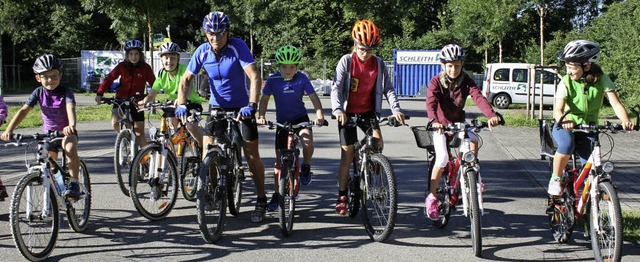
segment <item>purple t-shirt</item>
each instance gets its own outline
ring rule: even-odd
[[[61,131],[69,124],[67,114],[66,104],[71,103],[75,103],[74,95],[72,90],[64,86],[58,86],[55,90],[50,91],[41,86],[35,89],[27,100],[25,104],[31,107],[35,107],[36,105],[40,105],[43,121],[43,129],[45,132],[50,131]]]
[[[268,78],[262,92],[264,95],[271,96],[273,94],[276,106],[276,116],[277,122],[282,123],[295,120],[308,115],[302,99],[305,94],[309,95],[316,92],[315,91],[310,81],[306,75],[298,71],[290,81],[285,81],[280,72],[277,72]]]
[[[187,67],[188,71],[195,75],[199,73],[201,68],[204,68],[209,78],[209,85],[211,92],[210,104],[216,106],[220,106],[224,108],[238,108],[246,106],[249,101],[249,95],[248,90],[249,84],[243,68],[255,63],[255,61],[248,47],[244,41],[238,38],[229,38],[226,49],[221,54],[220,58],[216,59],[215,53],[211,50],[211,46],[208,42],[199,46],[194,53]]]

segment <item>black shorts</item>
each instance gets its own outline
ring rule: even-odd
[[[144,111],[138,112],[138,107],[136,103],[129,103],[129,108],[132,120],[136,122],[144,121],[145,119]],[[124,114],[125,109],[125,105],[120,105],[114,104],[112,108],[113,109],[115,109],[119,107],[123,114]],[[118,117],[122,117],[124,116],[120,116]]]
[[[286,149],[287,147],[288,135],[288,131],[280,127],[276,127],[276,132],[275,145],[276,149]],[[307,116],[291,121],[287,122],[293,125],[298,124],[304,122],[309,122],[310,120],[308,116]],[[299,133],[303,128],[298,128],[294,130],[295,133]],[[309,126],[308,128],[304,128],[307,129],[311,129]]]
[[[341,146],[353,145],[354,143],[358,141],[357,132],[356,127],[350,126],[344,126],[338,123],[338,127],[340,139]],[[358,122],[358,127],[364,132],[370,128],[371,124],[371,119],[377,119],[375,112],[372,111],[361,114],[359,114],[361,119],[365,121]],[[376,121],[373,126],[373,129],[380,130],[378,122]],[[357,114],[347,113],[348,118],[355,116]]]
[[[195,109],[196,110],[199,112],[203,112],[203,108],[201,104],[195,103],[188,103],[187,105],[186,103],[187,112],[187,116],[190,116],[191,114],[191,110]],[[167,108],[163,110],[163,117],[175,117],[175,109],[173,108]]]
[[[257,124],[254,117],[249,119],[245,119],[240,121],[239,126],[240,131],[243,141],[251,141],[256,140],[260,137],[258,135]],[[224,120],[217,125],[214,125],[214,119],[211,115],[207,119],[204,129],[204,136],[214,136],[214,129],[219,128],[228,129],[228,121]],[[211,110],[220,109],[224,110],[228,112],[236,112],[236,116],[241,108],[211,108]]]

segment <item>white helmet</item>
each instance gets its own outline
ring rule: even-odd
[[[465,59],[466,54],[463,48],[456,44],[448,44],[442,48],[439,59],[441,63],[445,63],[454,61],[463,60]]]
[[[565,47],[563,51],[558,54],[557,58],[564,62],[575,62],[579,63],[594,62],[598,61],[599,57],[598,54],[600,50],[600,46],[593,42],[585,40],[575,40],[568,43]]]
[[[161,56],[165,54],[178,54],[179,56],[180,49],[178,45],[176,43],[172,42],[169,42],[162,44],[159,49],[159,56]]]

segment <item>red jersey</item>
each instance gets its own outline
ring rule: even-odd
[[[378,65],[376,59],[369,59],[364,62],[360,61],[355,52],[352,56],[351,79],[350,88],[346,112],[358,114],[369,112],[374,110],[374,91],[378,70]]]
[[[116,98],[125,98],[132,97],[137,93],[143,94],[145,91],[145,83],[148,83],[152,87],[155,81],[155,76],[151,68],[148,64],[141,62],[136,66],[134,66],[130,63],[125,61],[126,62],[121,62],[108,74],[103,82],[97,90],[97,95],[103,95],[118,77],[120,77],[120,84],[116,92]]]

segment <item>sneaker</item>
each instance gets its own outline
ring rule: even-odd
[[[273,212],[278,210],[279,204],[279,194],[274,192],[270,201],[267,206],[267,211],[269,212]]]
[[[301,169],[301,175],[300,180],[302,185],[308,185],[312,182],[312,178],[311,176],[312,174],[310,170],[310,165],[304,164],[302,164]]]
[[[253,212],[251,215],[251,221],[254,223],[259,223],[263,221],[266,213],[267,204],[265,199],[263,203],[261,200],[258,200],[258,203],[257,203]]]
[[[63,193],[63,197],[64,196],[69,199],[76,199],[78,198],[80,193],[79,190],[79,186],[77,182],[70,182],[67,188]]]
[[[6,200],[4,199],[8,197],[8,194],[4,185],[2,184],[0,184],[0,202]]]
[[[427,216],[432,220],[438,220],[440,215],[437,198],[433,197],[430,195],[426,197],[425,203],[427,212]]]
[[[553,196],[557,196],[561,195],[561,190],[562,192],[561,185],[561,179],[560,177],[552,176],[552,177],[549,182],[548,187],[548,194]]]
[[[335,208],[336,212],[341,215],[346,215],[347,211],[347,196],[339,196]]]

